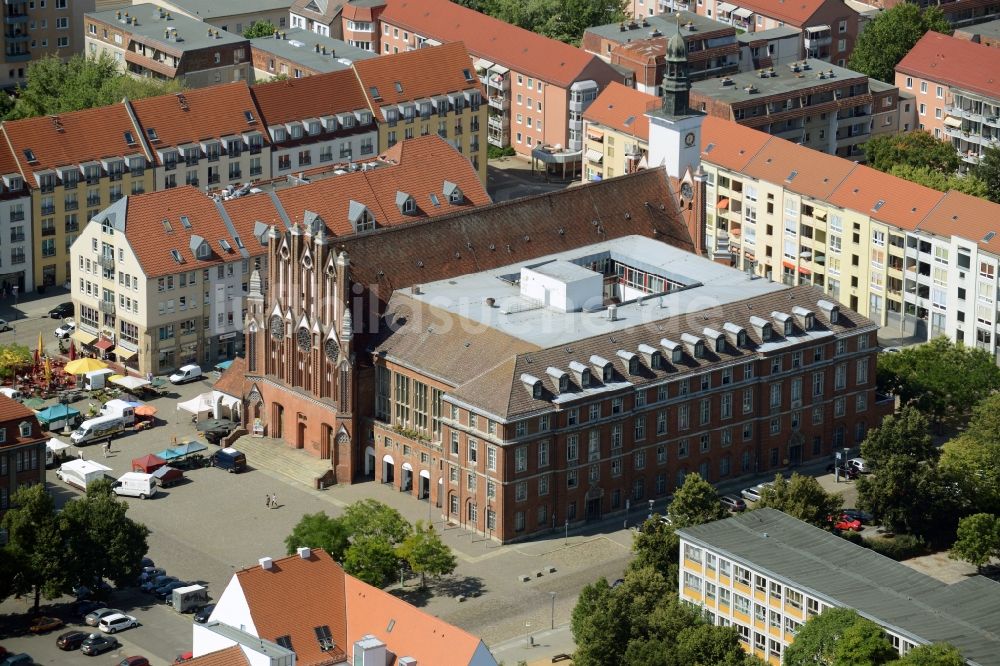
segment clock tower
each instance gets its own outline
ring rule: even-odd
[[[666,52],[666,64],[662,85],[662,103],[660,108],[646,114],[649,120],[649,167],[664,166],[668,176],[676,180],[684,179],[686,174],[693,174],[698,171],[701,148],[701,125],[705,114],[691,109],[689,105],[690,84],[687,74],[687,53],[678,18],[677,30],[667,43]]]

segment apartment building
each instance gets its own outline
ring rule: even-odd
[[[367,1],[357,0],[353,2],[347,2],[341,6],[343,39],[353,46],[377,53],[381,53],[377,28],[379,16],[385,8],[385,3],[380,0]]]
[[[989,21],[1000,16],[1000,4],[991,0],[913,0],[915,4],[923,9],[931,6],[939,8],[954,27],[971,26]],[[899,4],[901,0],[870,0],[871,4],[883,9],[887,9]]]
[[[251,92],[270,140],[270,172],[275,178],[319,167],[374,159],[380,144],[378,128],[374,121],[368,101],[354,70],[344,70],[305,78],[271,82],[252,86]]]
[[[702,608],[712,624],[736,628],[745,651],[778,666],[785,650],[805,622],[830,608],[850,608],[880,626],[902,657],[917,646],[947,642],[957,647],[968,665],[992,664],[1000,647],[993,619],[993,601],[1000,592],[1000,584],[980,575],[948,584],[774,509],[765,508],[710,523],[678,529],[680,556],[679,597]]]
[[[467,51],[461,41],[357,62],[353,68],[369,106],[377,121],[380,147],[391,148],[399,141],[435,133],[444,139],[471,162],[482,183],[486,184],[487,148],[486,134],[487,116],[482,83],[476,75]]]
[[[637,18],[627,22],[592,27],[585,30],[580,47],[600,57],[611,64],[632,71],[635,89],[658,96],[664,71],[667,39],[679,30],[684,40],[688,56],[688,78],[693,81],[727,75],[738,71],[740,50],[735,27],[689,12],[677,12],[673,14]]]
[[[249,89],[245,82],[232,83],[129,102],[142,136],[149,146],[155,173],[153,189],[158,191],[184,185],[190,185],[208,191],[270,178],[270,142]]]
[[[319,35],[339,39],[343,37],[341,13],[344,3],[336,0],[293,0],[289,9],[290,28],[298,28]]]
[[[31,210],[25,214],[32,224],[23,228],[25,235],[31,231],[33,281],[36,288],[67,284],[71,276],[70,249],[84,224],[101,209],[129,194],[136,194],[153,190],[153,158],[140,127],[126,105],[119,104],[107,107],[5,122],[2,131],[12,151],[17,171],[23,176],[31,196]]]
[[[801,34],[799,30],[785,26],[765,30],[750,32],[744,32],[738,35],[737,39],[740,46],[739,58],[739,71],[744,72],[753,71],[773,67],[777,68],[788,66],[801,59]]]
[[[695,471],[713,483],[829,457],[835,450],[861,442],[867,429],[879,423],[888,403],[877,401],[874,388],[875,324],[826,300],[821,289],[785,285],[757,278],[655,240],[631,236],[420,286],[419,293],[395,292],[387,307],[387,320],[396,323],[376,348],[374,442],[366,451],[366,468],[378,481],[439,504],[450,521],[503,543],[626,512],[630,503],[644,515]]]
[[[806,0],[800,3],[773,2],[766,0],[740,0],[736,3],[722,0],[700,0],[695,3],[684,0],[630,0],[631,13],[637,18],[648,14],[679,10],[690,11],[733,26],[739,30],[751,33],[785,27],[795,28],[801,35],[800,58],[819,59],[842,67],[846,64],[860,31],[860,19],[857,10],[842,0]]]
[[[182,15],[239,36],[256,21],[268,21],[277,28],[287,28],[289,0],[212,0],[208,3],[203,0],[133,0],[133,4],[149,2],[164,9],[174,15]]]
[[[47,3],[30,0],[9,0],[3,4],[2,13],[4,21],[0,69],[0,87],[5,89],[26,83],[27,68],[30,62],[51,55],[58,55],[64,58],[83,51],[83,18],[85,13],[94,10],[94,0],[51,0]]]
[[[294,79],[348,69],[354,61],[374,57],[375,53],[352,46],[341,40],[316,34],[303,28],[293,28],[288,30],[277,31],[271,36],[250,39],[250,45],[253,68],[253,81],[264,82],[275,77],[286,77]]]
[[[691,106],[710,115],[730,120],[823,152],[864,161],[863,143],[875,135],[896,132],[900,126],[899,95],[896,87],[871,83],[866,75],[812,59],[786,65],[737,74],[719,79],[693,83],[691,90]]]
[[[120,70],[141,78],[181,81],[186,88],[198,88],[226,82],[249,80],[252,71],[249,42],[241,35],[233,34],[182,14],[173,12],[151,3],[142,3],[123,9],[88,13],[85,18],[85,36],[87,53],[96,57],[106,53],[117,62]]]
[[[649,149],[649,122],[646,112],[659,108],[660,102],[658,97],[612,82],[598,97],[584,114],[586,143],[583,181],[600,180],[634,172],[648,167],[647,160]]]
[[[481,639],[424,611],[387,592],[367,584],[350,575],[324,550],[303,547],[285,558],[260,557],[257,565],[237,570],[217,602],[207,624],[193,626],[193,663],[220,666],[231,664],[323,666],[333,664],[381,665],[392,662],[404,666],[423,664],[447,664],[457,666],[497,666],[497,662]]]
[[[961,159],[963,168],[978,164],[987,147],[1000,147],[1000,80],[993,76],[1000,66],[1000,50],[989,46],[928,31],[896,67],[895,79],[898,87],[915,96],[918,128],[953,144]]]
[[[5,395],[0,395],[0,520],[11,506],[11,497],[21,487],[45,483],[46,440],[44,434],[34,411]]]
[[[34,289],[33,255],[32,210],[31,194],[9,144],[3,141],[0,145],[0,243],[3,247],[0,251],[0,292],[13,294],[15,299],[18,293],[23,294]]]
[[[518,155],[541,162],[552,174],[577,173],[581,170],[583,139],[582,113],[610,81],[627,82],[628,77],[597,57],[582,50],[511,25],[445,0],[424,0],[418,3],[395,0],[376,3],[371,0],[352,0],[348,5],[364,5],[372,16],[372,45],[377,52],[388,54],[416,49],[420,46],[462,41],[474,61],[474,71],[486,88],[488,106],[488,140],[491,145],[513,147]]]

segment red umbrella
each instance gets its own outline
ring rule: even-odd
[[[76,351],[74,343],[70,343],[69,350],[69,360],[72,361],[76,359]]]

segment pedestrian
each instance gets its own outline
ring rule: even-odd
[[[268,494],[266,495],[265,506],[266,508],[270,508],[272,500],[271,496],[272,495]]]
[[[276,494],[272,494],[270,500],[270,508],[275,509],[273,508],[277,508],[278,504],[277,506]]]

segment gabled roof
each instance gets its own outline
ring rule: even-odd
[[[33,433],[41,433],[40,429],[38,425],[35,412],[16,401],[4,395],[0,395],[0,425],[2,425],[14,422],[15,424],[28,419],[33,425]],[[32,441],[35,437],[22,438],[18,437],[18,443]],[[9,444],[14,442],[6,442]]]
[[[313,19],[319,19],[328,25],[340,15],[344,2],[336,0],[294,0],[291,4],[290,11],[301,14]]]
[[[76,166],[87,161],[134,155],[149,157],[144,146],[144,139],[122,103],[104,107],[4,122],[3,130],[8,138],[16,160],[29,185],[38,186],[33,174],[45,170],[68,166]],[[126,132],[132,134],[133,144],[127,143]],[[25,151],[30,151],[37,160],[31,162]]]
[[[659,98],[625,86],[616,82],[611,82],[600,94],[584,113],[584,119],[590,122],[595,122],[641,139],[647,142],[649,137],[647,111],[655,109],[659,104]]]
[[[739,7],[751,10],[755,13],[778,19],[784,22],[797,27],[803,27],[808,21],[828,0],[780,0],[776,2],[772,0],[738,0],[734,4]],[[845,11],[855,12],[845,6]]]
[[[250,88],[266,126],[311,118],[316,118],[368,108],[367,99],[353,70],[344,70],[255,85]]]
[[[945,195],[941,192],[859,164],[827,199],[832,204],[868,215],[875,219],[908,231],[914,231],[920,222]]]
[[[896,66],[898,72],[947,84],[951,86],[977,93],[996,99],[1000,99],[1000,54],[999,49],[931,31],[925,34]]]
[[[820,200],[826,200],[831,194],[857,166],[854,162],[818,151],[776,137],[770,139],[753,158],[741,169],[742,173],[759,180],[782,185],[788,190]]]
[[[244,375],[246,371],[246,363],[244,357],[235,357],[229,367],[225,369],[220,377],[213,386],[214,389],[233,397],[241,398],[244,394],[243,385]]]
[[[183,663],[187,666],[250,666],[250,662],[239,645],[235,645],[200,656]]]
[[[551,39],[445,0],[388,0],[380,20],[405,28],[441,42],[464,41],[472,54],[564,88],[578,80],[586,68],[596,61],[604,66],[610,67],[594,55],[565,43]]]
[[[463,42],[452,42],[441,46],[427,47],[357,62],[354,66],[354,70],[371,107],[381,119],[380,107],[456,92],[473,89],[482,90],[482,86],[477,77]]]
[[[769,134],[730,121],[712,116],[706,116],[703,120],[702,128],[701,155],[702,160],[728,169],[742,172],[745,167],[772,138]]]
[[[151,144],[152,150],[230,136],[240,136],[247,131],[261,131],[264,144],[268,143],[268,136],[258,116],[258,112],[246,82],[241,81],[138,100],[131,102],[144,135],[153,128],[159,140]]]
[[[919,224],[917,229],[948,238],[954,236],[977,243],[980,249],[1000,256],[1000,205],[979,197],[972,196],[954,190],[948,192],[925,218]]]

